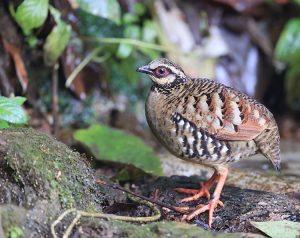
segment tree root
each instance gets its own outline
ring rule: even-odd
[[[64,212],[52,223],[51,227],[51,231],[52,235],[54,238],[58,238],[57,233],[56,235],[55,227],[62,221],[64,217],[71,213],[75,213],[76,215],[70,224],[66,229],[62,237],[62,238],[66,238],[70,237],[72,230],[82,217],[101,218],[119,220],[131,222],[151,222],[160,219],[161,215],[161,213],[159,209],[152,203],[148,201],[133,196],[129,194],[128,193],[128,197],[135,202],[139,203],[140,204],[145,205],[152,209],[154,215],[146,217],[136,217],[122,216],[111,214],[107,214],[99,212],[87,212],[75,209],[76,208],[69,209]]]

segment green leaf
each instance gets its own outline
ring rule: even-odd
[[[293,1],[300,5],[300,0],[295,0]]]
[[[27,123],[27,118],[26,114],[24,110],[20,105],[21,102],[21,104],[23,103],[21,97],[13,98],[8,98],[1,96],[0,97],[0,120],[8,122],[14,124],[23,124]]]
[[[139,26],[135,25],[130,25],[125,28],[124,33],[125,38],[138,39],[142,38],[141,37],[141,28]]]
[[[282,221],[278,221],[258,222],[251,222],[252,225],[266,234],[272,238],[293,238],[300,234],[300,223],[299,223],[284,220]]]
[[[55,64],[70,40],[71,34],[71,26],[65,23],[56,16],[57,25],[53,28],[51,32],[47,37],[44,46],[43,50],[44,58],[45,63],[50,66]]]
[[[24,33],[25,34],[29,34],[29,33],[32,29],[40,27],[43,24],[47,17],[48,11],[48,7],[49,5],[48,0],[24,0],[18,7],[15,13],[15,19],[16,21],[22,29]]]
[[[36,36],[35,37],[32,33],[28,35],[26,39],[27,42],[30,48],[33,48],[37,45],[38,41],[37,37]]]
[[[23,237],[24,233],[23,235],[23,230],[21,228],[14,226],[16,227],[12,227],[9,231],[9,236],[7,237],[12,238],[16,238]]]
[[[96,159],[101,160],[112,161],[127,164],[131,164],[143,170],[148,173],[156,175],[162,175],[162,171],[159,158],[155,155],[153,151],[149,146],[145,145],[143,141],[137,137],[132,135],[127,134],[120,130],[110,128],[106,126],[102,125],[94,125],[86,129],[77,130],[74,135],[75,139],[83,144],[88,147],[96,158]]]
[[[300,94],[300,61],[296,64],[292,64],[288,69],[285,76],[285,82],[284,80],[285,86],[287,103],[289,107],[295,110],[299,110]]]
[[[18,96],[14,96],[16,97],[11,97],[10,99],[17,103],[17,104],[21,106],[22,105],[23,105],[26,100],[26,98],[24,97]]]
[[[157,36],[157,32],[158,32],[156,25],[153,21],[147,20],[144,23],[142,35],[143,35],[143,40],[152,43],[154,43]]]
[[[121,43],[118,48],[117,55],[117,57],[122,58],[126,58],[131,54],[132,50],[133,49],[131,45],[127,44]]]
[[[87,12],[77,8],[76,13],[79,17],[79,22],[78,20],[80,34],[85,36],[106,37],[122,37],[123,29],[122,27],[117,25],[112,21],[108,19],[93,15]]]
[[[300,60],[300,18],[293,18],[288,21],[283,30],[280,36],[275,49],[275,57],[279,60],[287,63],[291,63],[296,62]]]
[[[120,6],[117,0],[96,0],[98,1],[92,0],[77,0],[77,2],[82,10],[84,10],[94,15],[109,19],[114,22],[118,24],[120,23],[120,21],[121,11]]]
[[[4,129],[9,128],[9,123],[3,120],[0,120],[0,129]]]
[[[145,5],[139,2],[136,2],[134,5],[134,11],[137,15],[141,16],[142,15],[146,12],[146,8]]]
[[[125,24],[129,24],[136,23],[139,19],[138,20],[138,16],[135,15],[130,13],[125,13],[122,18],[122,23]]]

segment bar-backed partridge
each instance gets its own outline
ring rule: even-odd
[[[176,188],[177,191],[194,195],[181,200],[185,202],[195,200],[205,195],[209,200],[208,204],[200,204],[195,211],[182,219],[189,220],[208,210],[209,214],[208,224],[211,228],[214,209],[219,205],[224,206],[219,198],[227,176],[229,163],[245,159],[254,154],[260,153],[270,160],[278,171],[280,167],[280,138],[277,125],[272,114],[266,107],[250,97],[231,88],[211,80],[202,78],[191,78],[186,75],[183,70],[167,59],[162,58],[153,61],[146,65],[138,68],[137,71],[149,75],[153,82],[151,89],[146,102],[146,118],[151,129],[160,142],[173,154],[179,158],[188,161],[212,167],[215,171],[212,177],[197,190],[193,189]],[[210,200],[209,188],[217,181],[213,195]]]

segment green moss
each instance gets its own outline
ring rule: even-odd
[[[1,138],[9,144],[5,158],[8,166],[14,171],[12,175],[16,181],[26,186],[33,187],[38,197],[52,199],[52,195],[57,195],[61,202],[63,208],[69,208],[75,206],[83,209],[87,207],[91,208],[92,204],[101,203],[101,196],[97,195],[95,191],[100,189],[95,183],[93,176],[93,171],[88,167],[79,154],[72,151],[65,145],[44,134],[39,133],[32,129],[26,129],[18,129],[0,130]],[[96,195],[90,195],[94,193]]]
[[[22,228],[21,227],[22,222],[25,220],[26,216],[26,210],[23,208],[11,205],[1,205],[0,208],[0,215],[1,225],[3,229],[4,234],[9,238],[15,238],[22,237],[24,232]],[[1,237],[1,233],[0,231],[0,235]]]
[[[101,220],[95,221],[90,222],[89,227],[97,227],[97,231],[101,230],[101,234],[105,237],[106,233],[111,235],[114,237],[142,238],[148,238],[171,237],[179,237],[186,238],[190,237],[221,238],[234,238],[241,237],[241,235],[237,234],[213,233],[196,226],[184,223],[178,222],[158,222],[140,225],[119,221],[112,220],[110,221]],[[83,226],[86,224],[82,224]]]
[[[8,237],[11,238],[15,238],[22,237],[23,235],[23,230],[19,227],[13,227],[9,230],[8,235]]]

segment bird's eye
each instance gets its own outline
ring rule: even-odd
[[[158,77],[163,77],[167,76],[170,72],[167,68],[163,67],[159,67],[155,69],[155,76]]]

